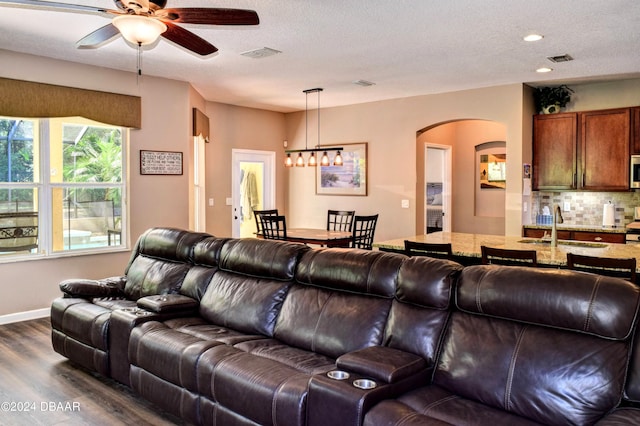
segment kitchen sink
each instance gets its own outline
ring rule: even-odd
[[[607,244],[603,243],[566,240],[557,240],[558,245],[564,245],[581,247],[590,248],[603,248],[607,247]],[[547,245],[550,245],[551,241],[550,239],[523,239],[518,241],[518,243]]]

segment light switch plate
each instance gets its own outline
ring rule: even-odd
[[[565,200],[563,207],[563,211],[570,211],[570,202],[566,201]]]
[[[226,205],[231,206],[232,204],[232,199],[233,198],[229,197],[227,198],[226,199]]]
[[[407,209],[409,208],[409,201],[408,199],[404,199],[402,200],[401,201],[401,207]]]

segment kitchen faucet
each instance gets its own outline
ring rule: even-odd
[[[556,223],[563,223],[563,219],[561,211],[559,204],[555,204],[553,207],[553,215],[552,213],[553,218],[552,222],[551,239],[551,247],[557,247],[557,228]],[[559,215],[559,219],[557,219]]]

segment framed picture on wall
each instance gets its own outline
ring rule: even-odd
[[[160,151],[140,150],[140,175],[183,175],[183,167],[182,152]]]
[[[333,161],[338,151],[328,151],[332,166],[318,166],[316,173],[316,194],[321,195],[342,195],[367,196],[367,174],[368,170],[367,157],[367,142],[335,145],[325,145],[328,147],[342,147],[345,149],[339,152],[343,159],[343,166],[334,166]]]

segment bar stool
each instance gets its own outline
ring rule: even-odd
[[[567,265],[569,269],[626,279],[632,283],[636,283],[636,258],[616,258],[598,257],[579,255],[571,253],[567,253]]]
[[[481,246],[482,264],[497,264],[515,266],[537,266],[537,252],[534,250],[515,250],[494,248],[485,246]]]
[[[423,243],[406,240],[404,242],[406,256],[423,256],[447,259],[451,259],[453,255],[452,252],[452,247],[450,243]]]

